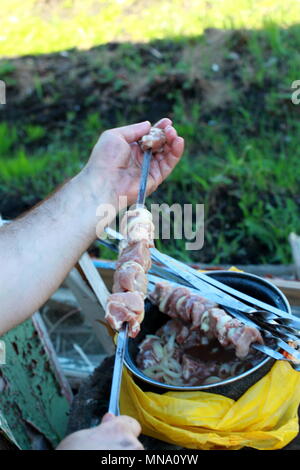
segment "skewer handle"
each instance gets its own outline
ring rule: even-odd
[[[121,384],[122,378],[123,364],[125,352],[125,348],[128,334],[128,323],[126,322],[122,327],[118,335],[117,344],[113,374],[108,412],[116,416],[120,416],[119,404],[119,400]]]

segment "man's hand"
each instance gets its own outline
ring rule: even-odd
[[[61,442],[57,448],[57,450],[143,450],[143,447],[137,438],[142,430],[138,422],[134,419],[128,416],[122,416],[116,417],[108,413],[103,417],[102,422],[99,426],[89,429],[79,431],[72,434],[67,437]]]
[[[84,170],[93,180],[94,184],[109,180],[111,187],[111,195],[114,199],[115,205],[119,196],[127,196],[128,200],[128,205],[134,203],[137,198],[143,153],[137,141],[143,136],[149,132],[151,124],[147,121],[131,125],[117,128],[106,131],[101,135],[93,150],[90,158]],[[148,194],[154,191],[157,187],[171,172],[179,160],[183,152],[184,146],[184,141],[182,137],[178,137],[171,120],[167,118],[163,118],[154,126],[164,129],[167,141],[164,147],[163,152],[154,154],[152,159],[147,189]]]
[[[143,122],[106,131],[101,136],[83,170],[48,198],[22,217],[0,229],[0,334],[22,322],[39,309],[58,287],[86,249],[114,218],[117,210],[136,201],[138,192],[142,159],[142,153],[137,141],[150,131],[150,122]],[[182,138],[178,136],[169,119],[164,118],[155,125],[165,130],[167,140],[162,153],[154,154],[151,164],[147,190],[149,194],[166,178],[178,162],[183,152],[184,143]],[[99,221],[98,207],[113,207],[107,218],[103,217]],[[127,196],[127,200],[120,203],[119,196]]]

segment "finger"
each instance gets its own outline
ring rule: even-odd
[[[165,133],[167,142],[169,145],[177,136],[177,132],[175,128],[169,125],[164,129]]]
[[[148,178],[147,189],[147,194],[151,194],[152,192],[156,190],[157,186],[163,181],[162,174],[160,167],[160,163],[155,159],[153,159],[151,163],[150,172],[152,179]]]
[[[112,129],[113,132],[116,132],[120,134],[125,138],[128,143],[131,143],[137,141],[146,134],[150,132],[151,125],[149,121],[145,121],[143,122],[142,122],[130,125]]]
[[[153,127],[158,127],[162,129],[165,129],[168,125],[172,125],[172,123],[171,119],[167,118],[164,118],[160,119],[156,124],[155,123]]]
[[[183,153],[184,147],[184,139],[180,137],[175,138],[170,148],[166,143],[163,154],[158,154],[157,159],[162,177],[163,180],[170,174],[179,161]]]
[[[184,148],[184,139],[180,137],[176,136],[175,138],[172,138],[171,142],[169,142],[165,144],[162,152],[153,155],[153,156],[159,163],[163,160],[167,162],[174,160],[172,159],[176,159],[176,160],[182,156]]]
[[[171,145],[171,151],[173,155],[177,158],[179,158],[182,156],[184,149],[184,139],[181,137],[176,137],[173,141]]]
[[[116,416],[111,413],[106,413],[103,417],[101,423],[105,423],[111,421],[115,418],[115,417]]]
[[[137,437],[141,432],[141,427],[138,421],[131,417],[124,415],[123,415],[116,418],[116,423],[118,419],[119,424],[120,423],[128,428],[133,435]]]

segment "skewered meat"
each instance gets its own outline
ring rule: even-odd
[[[247,356],[250,347],[252,343],[257,342],[263,345],[263,340],[260,333],[256,328],[245,325],[238,320],[233,318],[220,308],[212,308],[203,314],[200,329],[212,337],[216,337],[222,346],[234,345],[236,356],[240,358],[244,358]]]
[[[106,318],[109,323],[115,330],[119,330],[124,322],[129,322],[129,328],[132,338],[136,336],[140,328],[140,324],[144,317],[144,297],[143,293],[136,291],[131,292],[123,292],[110,295],[106,308]]]
[[[211,338],[217,338],[221,345],[226,346],[233,346],[237,357],[242,358],[246,357],[252,343],[257,342],[263,345],[263,340],[259,331],[255,328],[247,326],[230,316],[226,312],[204,298],[195,294],[185,287],[175,287],[166,282],[161,282],[156,284],[154,291],[149,296],[153,303],[157,305],[161,311],[173,318],[178,318],[188,323],[191,323],[191,330],[200,328],[201,331]]]
[[[152,291],[149,297],[149,298],[154,304],[158,306],[159,310],[164,313],[166,313],[166,302],[167,302],[170,295],[173,291],[174,289],[172,285],[166,282],[159,282],[161,283],[156,283],[154,291]]]
[[[142,207],[135,208],[137,209],[127,211],[124,216],[121,222],[120,230],[122,234],[125,238],[129,244],[135,243],[141,241],[147,241],[147,247],[153,247],[154,245],[153,241],[154,235],[154,225],[152,221],[152,215],[146,208]]]
[[[139,291],[146,295],[147,289],[147,278],[144,270],[141,265],[134,261],[126,261],[117,268],[114,278],[114,282],[112,290],[114,293],[118,292],[135,291]]]
[[[142,137],[142,138],[139,142],[142,150],[145,151],[150,149],[154,152],[161,152],[163,149],[164,145],[166,142],[166,138],[165,133],[162,129],[155,127],[151,127],[149,134],[146,135]]]
[[[217,305],[200,296],[195,294],[185,287],[175,287],[167,282],[160,282],[156,283],[154,291],[150,294],[149,298],[154,304],[158,305],[160,311],[168,315],[173,318],[180,318],[187,322],[191,322],[193,329],[197,329],[200,325],[203,313],[210,308]]]
[[[129,328],[128,332],[129,336],[134,337],[140,332],[140,324],[144,317],[144,298],[147,291],[147,278],[146,274],[151,265],[151,260],[149,248],[153,246],[154,228],[152,221],[152,215],[147,209],[139,207],[133,210],[127,211],[121,222],[121,231],[125,238],[120,244],[120,253],[116,268],[114,275],[113,294],[109,297],[107,305],[105,318],[113,329],[118,330],[121,328],[124,322],[128,322]]]
[[[148,243],[146,240],[142,240],[139,242],[131,244],[126,241],[127,240],[122,240],[119,245],[120,253],[119,258],[117,264],[117,269],[124,263],[128,261],[133,261],[140,265],[146,273],[150,269],[151,265],[151,260],[150,253],[148,247]]]
[[[240,325],[239,327],[230,329],[227,334],[229,345],[231,341],[231,343],[235,346],[236,350],[236,356],[240,358],[244,358],[248,355],[249,349],[252,343],[258,343],[262,344],[264,343],[261,335],[259,331],[252,327],[245,325]]]

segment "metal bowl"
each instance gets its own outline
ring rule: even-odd
[[[164,324],[171,318],[162,313],[148,300],[145,301],[145,318],[142,324],[140,333],[137,338],[128,340],[125,355],[125,365],[134,374],[136,383],[145,391],[152,391],[158,393],[162,393],[169,390],[192,391],[202,391],[219,394],[223,395],[236,400],[251,386],[263,377],[271,368],[275,361],[271,358],[267,356],[254,367],[241,374],[216,383],[197,386],[176,386],[161,383],[146,376],[137,366],[135,360],[138,350],[138,345],[144,338],[148,334],[153,334]],[[252,274],[230,271],[214,271],[207,274],[219,281],[256,298],[279,308],[291,314],[291,309],[288,301],[282,292],[275,286],[266,280]]]

